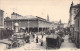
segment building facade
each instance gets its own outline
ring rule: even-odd
[[[79,43],[80,45],[80,4],[75,5],[74,6],[72,2],[70,9],[70,19],[71,17],[71,20],[72,18],[71,22],[72,23],[72,21],[73,20],[75,22],[72,24],[71,25],[70,23],[70,29],[71,33],[72,41],[74,41],[77,47],[80,47]]]
[[[75,23],[74,26],[74,33],[75,37],[74,35],[74,40],[77,40],[75,42],[78,47],[80,48],[80,4],[78,5],[76,5],[76,6],[78,10],[78,12],[74,18]]]
[[[22,16],[18,14],[13,12],[11,15],[11,18],[10,19],[6,19],[5,22],[5,28],[9,28],[14,29],[14,24],[17,22],[19,25],[19,29],[26,29],[29,33],[31,31],[36,32],[36,31],[40,32],[41,31],[48,30],[50,28],[51,22],[47,21],[47,20],[37,16],[27,15],[29,16]]]
[[[4,11],[2,10],[0,10],[0,28],[4,28]]]

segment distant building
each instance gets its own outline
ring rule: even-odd
[[[56,29],[58,26],[58,22],[54,21],[52,21],[53,29]]]
[[[63,29],[64,27],[64,25],[61,21],[61,19],[58,23],[58,21],[54,21],[52,22],[53,28],[53,29],[60,30],[58,29]]]
[[[0,28],[4,28],[4,11],[2,10],[0,10]]]
[[[17,22],[19,25],[19,29],[26,29],[29,33],[30,31],[37,32],[47,30],[50,28],[51,22],[47,21],[47,20],[37,16],[27,15],[29,16],[22,16],[18,14],[13,12],[11,15],[11,18],[10,19],[6,19],[5,21],[5,25],[7,29],[8,28],[14,29],[14,24]]]
[[[64,25],[61,21],[61,19],[58,23],[58,27],[56,27],[60,30],[64,28]]]
[[[11,19],[24,19],[23,16],[17,13],[13,12],[11,15]]]

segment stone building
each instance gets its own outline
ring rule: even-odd
[[[75,6],[77,10],[77,13],[74,18],[75,23],[74,24],[74,40],[76,40],[75,43],[80,46],[79,43],[80,45],[80,4],[76,5]]]
[[[74,22],[73,24],[70,24],[70,28],[72,39],[72,41],[74,41],[76,45],[79,45],[80,43],[79,39],[80,41],[80,4],[74,5],[73,6],[73,1],[70,8],[70,19],[71,17],[70,21],[72,21],[69,23],[72,23],[73,20]],[[71,20],[71,19],[72,19],[72,20]]]
[[[0,28],[4,28],[4,11],[2,10],[0,10]]]

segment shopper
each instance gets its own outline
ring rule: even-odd
[[[36,43],[38,43],[38,35],[36,38]]]

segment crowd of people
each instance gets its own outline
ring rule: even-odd
[[[44,35],[42,34],[38,35],[40,34],[33,34],[31,35],[32,37],[32,42],[39,43],[40,41],[41,45],[42,47],[43,45],[43,39]]]
[[[44,32],[41,32],[41,34],[33,33],[34,32],[30,33],[30,42],[40,43],[41,47],[42,46],[44,45],[43,40],[44,36],[50,37],[49,36],[54,38],[55,39],[60,38],[58,39],[62,38],[62,42],[63,41],[64,41],[63,37],[60,37],[62,36],[58,35],[58,31],[55,31],[55,33],[50,33],[49,35]]]

